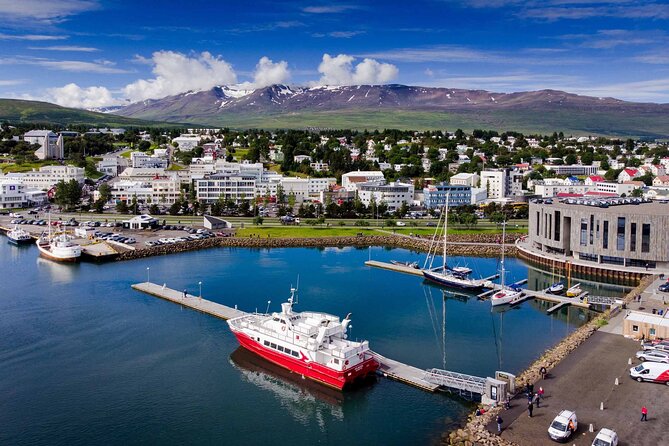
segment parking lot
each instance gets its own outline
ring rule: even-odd
[[[578,417],[578,428],[575,436],[569,440],[567,444],[590,445],[599,429],[606,427],[616,431],[620,439],[619,445],[646,445],[651,446],[669,443],[666,438],[666,422],[669,418],[669,385],[636,382],[629,377],[629,368],[642,362],[634,358],[641,344],[618,335],[598,331],[551,371],[550,377],[535,384],[534,389],[544,388],[546,397],[540,408],[535,408],[532,419],[528,417],[526,400],[522,397],[513,401],[512,408],[501,414],[505,422],[502,437],[520,445],[549,445],[556,444],[547,436],[547,430],[554,417],[563,409],[574,410]],[[641,408],[644,404],[648,409],[648,422],[640,422]],[[591,422],[594,427],[594,433],[587,432]],[[600,402],[604,402],[604,410],[600,410]],[[628,358],[632,358],[632,365],[628,365]],[[617,377],[620,385],[614,385]]]

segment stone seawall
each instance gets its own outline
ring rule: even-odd
[[[396,247],[421,252],[427,252],[430,244],[430,239],[417,237],[410,237],[395,235],[380,235],[378,236],[341,236],[305,238],[220,237],[138,249],[119,254],[116,260],[127,260],[219,247],[260,248],[313,247],[339,247],[352,246],[357,247],[380,246]],[[472,243],[471,245],[449,244],[447,250],[449,255],[466,256],[497,257],[500,253],[500,247],[496,236],[474,234],[453,236],[451,241],[455,243]],[[506,255],[515,256],[517,252],[516,248],[512,246],[507,246]]]
[[[577,329],[554,347],[548,350],[525,370],[516,377],[516,387],[520,393],[526,383],[536,383],[540,378],[540,368],[545,366],[548,372],[564,359],[587,339],[613,315],[610,309]],[[468,423],[464,427],[443,436],[442,444],[446,445],[469,446],[473,445],[498,446],[511,446],[515,444],[489,431],[486,426],[495,419],[497,415],[503,412],[502,407],[495,407],[477,418],[474,414],[470,414]],[[639,285],[628,293],[624,298],[625,303],[630,303],[634,296],[640,294],[655,280],[655,276],[646,276],[640,281]]]

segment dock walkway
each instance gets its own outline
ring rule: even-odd
[[[373,351],[374,358],[380,363],[379,372],[384,376],[403,383],[431,392],[438,390],[439,386],[424,379],[425,375],[425,371],[415,367],[385,357]]]
[[[190,308],[225,320],[241,316],[248,314],[238,309],[233,308],[189,294],[184,297],[184,292],[175,290],[164,286],[148,282],[145,282],[132,285],[133,290],[134,289]]]
[[[420,276],[424,276],[422,270],[417,268],[413,268],[409,266],[403,265],[399,265],[373,260],[369,260],[365,262],[366,266],[376,267],[393,271]]]

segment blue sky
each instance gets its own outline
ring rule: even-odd
[[[117,104],[231,83],[249,89],[277,82],[299,85],[386,83],[480,89],[505,92],[552,88],[576,93],[647,102],[669,102],[669,2],[620,0],[440,0],[328,2],[316,1],[206,1],[0,0],[0,96],[47,100],[69,106],[86,107]]]

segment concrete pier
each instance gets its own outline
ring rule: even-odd
[[[372,260],[370,260],[365,262],[365,265],[368,266],[380,268],[398,272],[420,276],[423,276],[422,270],[408,266],[404,265],[400,265]]]

